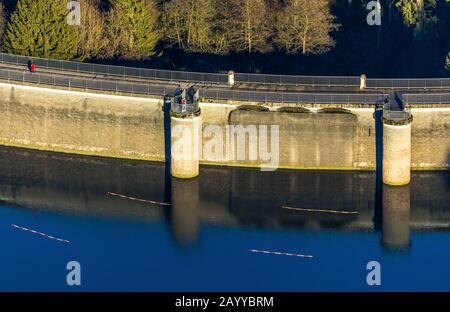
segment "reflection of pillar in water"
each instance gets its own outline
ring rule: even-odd
[[[197,240],[199,229],[199,183],[198,179],[182,179],[172,178],[172,203],[171,218],[173,234],[178,243],[182,245],[189,245],[195,243]]]
[[[383,212],[382,235],[383,245],[390,249],[408,249],[410,244],[410,185],[399,187],[384,185],[383,188]]]

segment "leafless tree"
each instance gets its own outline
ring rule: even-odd
[[[223,53],[227,50],[224,45],[223,34],[221,31],[219,13],[216,6],[217,0],[171,0],[163,3],[163,14],[161,22],[165,40],[171,44],[175,44],[180,48],[188,51],[210,53]]]
[[[100,0],[83,0],[80,2],[81,6],[81,24],[79,28],[79,50],[78,54],[80,59],[84,59],[93,57],[100,58],[104,56],[106,45],[106,24],[105,19],[99,8]]]
[[[231,45],[231,49],[235,51],[245,51],[250,53],[255,52],[266,52],[271,50],[272,46],[270,40],[273,35],[273,10],[270,10],[266,0],[228,0],[228,8],[227,15],[228,26],[226,30],[226,36]]]
[[[275,41],[278,46],[290,53],[300,52],[304,54],[318,54],[326,52],[335,45],[334,39],[330,36],[330,32],[337,30],[339,25],[334,22],[334,18],[329,11],[329,0],[287,0],[283,8],[278,12],[275,26],[276,32]]]

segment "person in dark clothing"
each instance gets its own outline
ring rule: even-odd
[[[192,85],[188,90],[187,94],[188,93],[189,104],[190,103],[194,103],[195,89]]]
[[[27,64],[28,70],[31,72],[29,73],[34,73],[35,71],[35,65],[33,61],[29,60],[28,60]]]
[[[399,92],[395,91],[394,93],[395,97],[395,101],[399,104],[398,105],[402,111],[404,108],[403,98],[402,96]]]

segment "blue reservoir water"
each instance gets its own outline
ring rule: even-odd
[[[414,173],[411,187],[388,189],[379,185],[374,172],[310,172],[290,171],[260,172],[256,170],[208,167],[202,167],[199,179],[186,182],[170,179],[163,164],[155,164],[53,154],[0,147],[0,291],[450,291],[450,172]],[[66,282],[68,261],[78,261],[81,266],[81,285],[69,287]],[[381,268],[381,286],[369,286],[366,281],[368,261],[379,261]],[[309,255],[313,258],[249,252],[252,249]],[[12,224],[71,241],[66,243],[16,228]],[[135,200],[141,199],[173,204],[168,206]],[[128,196],[123,198],[110,193]]]

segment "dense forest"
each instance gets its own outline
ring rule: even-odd
[[[186,70],[196,70],[221,72],[233,69],[237,71],[294,74],[357,75],[364,73],[372,77],[448,76],[450,68],[450,0],[378,0],[382,11],[376,11],[376,1],[350,0],[78,0],[81,6],[80,25],[70,25],[67,21],[69,0],[0,0],[0,47],[3,52],[72,60],[92,60],[98,62]],[[369,25],[368,18],[374,11],[381,12],[380,25]]]

